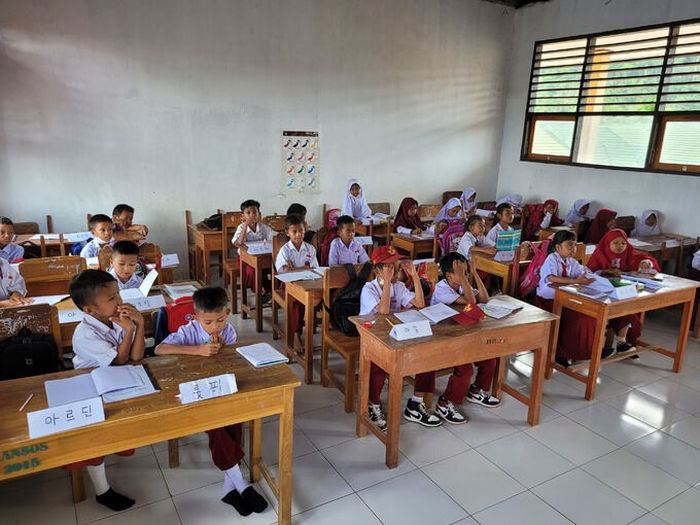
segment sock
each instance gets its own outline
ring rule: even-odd
[[[225,496],[230,492],[235,489],[235,487],[232,481],[229,476],[224,473],[224,481],[222,494]]]
[[[105,467],[104,463],[96,466],[87,466],[86,469],[89,476],[93,484],[95,490],[95,494],[98,496],[106,493],[110,488],[109,484],[106,478],[106,474]]]
[[[424,397],[420,396],[413,395],[411,399],[414,402],[418,403],[422,403],[423,402],[423,398]]]
[[[237,491],[242,494],[244,490],[250,486],[250,483],[245,480],[240,469],[239,465],[235,465],[235,466],[225,471],[225,474],[230,480]]]

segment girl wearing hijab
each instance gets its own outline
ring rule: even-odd
[[[588,229],[584,240],[586,244],[597,244],[603,237],[606,233],[614,227],[617,214],[617,212],[607,208],[602,208],[597,213]]]
[[[496,206],[497,207],[502,204],[506,203],[510,204],[512,208],[516,211],[520,209],[522,205],[522,201],[523,199],[522,195],[518,194],[510,194],[502,198],[497,201]]]
[[[526,207],[532,207],[528,216],[527,221],[523,229],[523,240],[537,240],[539,231],[551,227],[560,226],[564,221],[557,216],[559,203],[553,199],[548,199],[542,204],[527,204]]]
[[[641,216],[637,221],[636,227],[631,231],[631,237],[644,237],[662,234],[659,222],[660,222],[660,215],[657,210],[649,209],[648,210],[644,210]]]
[[[423,230],[423,225],[418,214],[418,202],[414,199],[410,197],[407,197],[402,200],[399,210],[393,223],[393,228],[395,232],[402,234],[420,234]]]
[[[435,218],[431,228],[436,235],[440,235],[444,231],[450,226],[455,223],[461,221],[462,217],[462,204],[459,199],[454,197],[449,199],[447,203],[440,210]]]
[[[348,180],[346,193],[340,215],[346,215],[350,216],[354,219],[360,219],[372,216],[371,210],[364,196],[362,187],[359,180],[353,178]]]
[[[591,219],[586,215],[590,206],[590,201],[586,199],[577,199],[574,203],[567,215],[565,221],[567,224],[574,225],[580,222],[587,221]]]
[[[474,187],[467,187],[462,193],[460,199],[462,203],[464,216],[467,217],[474,214],[476,210],[476,199],[477,193]]]

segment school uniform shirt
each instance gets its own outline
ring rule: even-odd
[[[328,262],[329,266],[335,266],[347,264],[355,264],[364,263],[369,261],[369,257],[361,244],[357,241],[353,239],[347,247],[340,237],[334,239],[331,243],[329,250]]]
[[[692,267],[693,268],[699,271],[700,271],[700,250],[699,250],[697,251],[696,251],[693,257],[691,265]]]
[[[9,243],[0,250],[0,258],[6,260],[11,263],[18,259],[23,258],[24,254],[24,247],[20,246],[13,243]]]
[[[109,366],[117,356],[117,348],[124,339],[125,329],[114,322],[112,328],[103,323],[92,316],[86,314],[76,328],[72,338],[72,343],[74,355],[73,364],[75,369]],[[132,341],[135,334],[135,330],[132,334]]]
[[[198,321],[192,320],[185,325],[180,326],[177,331],[168,335],[161,343],[183,346],[196,346],[211,342],[211,335],[206,332]],[[237,340],[237,335],[235,330],[228,322],[221,333],[224,345],[234,344]]]
[[[491,229],[486,236],[486,239],[492,243],[492,246],[496,246],[498,233],[504,231],[512,231],[513,229],[509,224],[506,229],[502,228],[498,221]]]
[[[275,267],[278,272],[289,262],[293,268],[302,268],[307,266],[310,268],[318,268],[315,249],[310,243],[302,242],[299,251],[294,246],[291,240],[284,244],[278,253],[275,263]]]
[[[484,247],[492,247],[496,245],[489,240],[484,235],[474,236],[470,231],[466,231],[460,241],[456,251],[462,255],[468,260],[471,260],[471,249],[473,246]]]
[[[248,227],[246,231],[245,239],[242,240],[242,243],[249,242],[271,241],[272,239],[273,233],[270,227],[260,222],[258,222],[255,229]],[[235,244],[239,241],[245,224],[241,223],[237,228],[235,233],[232,239],[232,243]]]
[[[6,300],[15,292],[19,292],[22,296],[26,296],[27,292],[25,282],[23,278],[15,268],[14,269],[7,260],[0,258],[0,300]]]
[[[87,258],[98,257],[101,247],[107,244],[112,245],[114,244],[114,239],[109,239],[111,240],[105,242],[95,237],[83,247],[80,253],[80,257]]]
[[[380,304],[383,288],[379,284],[377,279],[365,284],[361,292],[360,303],[360,315],[377,313],[376,307]],[[412,306],[411,302],[414,298],[415,294],[407,289],[404,283],[399,281],[391,284],[390,290],[391,294],[390,309],[391,313],[411,308]]]
[[[580,213],[581,209],[586,205],[590,205],[590,201],[586,199],[577,199],[574,203],[571,209],[566,216],[565,223],[571,225],[577,224],[577,223],[590,220],[589,217]]]
[[[553,299],[555,294],[555,290],[549,286],[549,276],[553,275],[561,277],[578,278],[584,275],[592,277],[593,273],[586,267],[582,265],[573,257],[569,257],[564,260],[558,253],[554,252],[547,256],[540,270],[540,281],[539,281],[536,294],[543,299]],[[564,269],[566,272],[564,276]]]
[[[138,288],[141,284],[143,282],[143,278],[140,277],[134,272],[126,283],[123,283],[119,277],[118,277],[114,268],[110,267],[108,271],[117,281],[119,290],[125,289]]]
[[[437,304],[443,304],[450,305],[454,303],[457,299],[463,295],[463,288],[460,286],[458,290],[456,291],[450,286],[446,279],[441,279],[436,285],[431,298],[431,306]],[[478,297],[478,290],[473,288],[474,297]]]

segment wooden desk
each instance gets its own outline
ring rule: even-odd
[[[221,252],[223,248],[222,243],[222,234],[221,230],[214,230],[200,223],[193,225],[191,224],[187,226],[192,231],[195,243],[195,279],[201,280],[208,286],[211,282],[210,268],[212,252]],[[202,268],[201,274],[199,269]]]
[[[513,282],[513,261],[496,261],[493,255],[489,255],[484,253],[478,253],[474,252],[472,256],[472,261],[474,262],[476,269],[499,277],[503,279],[502,293],[509,295],[514,295],[517,283]]]
[[[273,262],[271,253],[259,254],[250,254],[245,250],[239,250],[240,277],[240,309],[242,318],[246,319],[254,314],[256,322],[256,332],[263,332],[262,322],[263,324],[262,285],[262,271],[270,270]],[[244,264],[253,268],[255,275],[255,308],[249,307],[247,299],[247,291]]]
[[[323,278],[312,280],[296,281],[285,283],[285,347],[287,355],[303,366],[304,370],[304,381],[308,384],[313,383],[313,356],[314,346],[313,342],[314,330],[314,309],[323,300]],[[299,301],[305,308],[304,319],[305,323],[304,334],[304,353],[300,354],[294,348],[293,334],[291,328],[291,315],[293,299]]]
[[[391,233],[391,244],[397,248],[409,252],[410,259],[417,259],[417,255],[420,253],[431,253],[434,258],[436,254],[436,246],[435,239],[432,235],[430,239],[421,238],[407,234]]]
[[[400,322],[394,315],[371,315],[351,317],[360,332],[359,395],[357,409],[356,431],[358,436],[364,436],[368,428],[386,445],[386,465],[390,468],[397,467],[402,403],[401,396],[403,377],[491,358],[499,358],[499,369],[494,383],[493,394],[499,398],[502,390],[529,406],[528,423],[534,425],[538,424],[543,382],[548,350],[554,339],[558,317],[511,297],[509,301],[522,305],[523,309],[500,320],[487,317],[481,322],[468,326],[462,326],[450,318],[432,326],[433,336],[404,341],[397,341],[389,336],[390,327],[387,317],[395,324]],[[381,367],[388,375],[387,433],[383,433],[368,419],[367,411],[371,362]],[[503,383],[505,356],[528,350],[534,351],[534,357],[530,397]],[[371,328],[365,328],[362,323],[366,320],[377,320]]]
[[[636,246],[630,243],[638,251],[647,253],[657,258],[660,264],[668,260],[676,261],[675,272],[678,273],[682,269],[683,249],[686,246],[691,246],[695,244],[696,239],[678,234],[663,234],[651,236],[635,238],[635,240],[646,243],[651,246]],[[674,243],[675,245],[667,246]]]
[[[643,291],[636,297],[619,301],[597,300],[560,288],[556,288],[553,309],[553,314],[560,315],[563,307],[597,319],[592,353],[590,362],[564,367],[554,361],[556,344],[552,345],[548,362],[546,377],[551,377],[554,368],[586,384],[585,399],[590,400],[595,397],[596,383],[600,365],[614,362],[628,358],[630,354],[616,355],[601,361],[601,355],[605,339],[606,327],[608,320],[630,314],[634,314],[680,304],[683,305],[682,315],[675,352],[651,345],[641,340],[636,343],[637,354],[647,351],[653,351],[673,359],[673,371],[677,373],[681,370],[688,334],[696,288],[700,287],[698,282],[664,274],[664,287],[655,292]],[[588,370],[587,376],[580,374],[577,370]],[[558,340],[555,333],[554,341]]]
[[[278,500],[279,523],[291,523],[293,411],[294,389],[301,383],[286,365],[279,365],[255,369],[234,350],[235,346],[223,348],[220,354],[210,357],[180,356],[162,356],[143,360],[162,389],[160,393],[104,405],[106,421],[85,427],[36,439],[29,439],[26,412],[48,408],[43,381],[87,373],[88,370],[68,371],[7,381],[0,392],[0,450],[4,451],[0,460],[0,481],[65,465],[70,463],[180,437],[227,425],[251,421],[249,449],[251,477],[256,482],[263,473]],[[239,391],[235,394],[185,405],[176,398],[179,383],[230,372],[235,373]],[[262,417],[280,414],[279,439],[279,481],[275,482],[261,455]],[[31,392],[35,394],[23,413],[17,411]],[[14,450],[30,452],[19,457],[11,455]]]
[[[386,235],[386,244],[389,244],[390,239],[389,222],[381,223],[377,225],[371,223],[368,225],[364,225],[357,221],[355,222],[356,232],[356,236],[369,236],[373,238],[377,235]]]
[[[59,239],[45,239],[46,256],[61,256],[61,243]],[[37,235],[43,235],[41,234],[20,234],[22,235],[17,235],[13,243],[18,244],[27,242],[30,244],[39,248],[41,245],[39,238],[31,239]],[[63,239],[64,254],[70,255],[72,246],[77,243]],[[43,234],[46,235],[58,235],[56,234]]]

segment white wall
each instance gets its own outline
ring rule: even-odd
[[[237,209],[242,200],[253,197],[263,202],[263,213],[282,212],[297,199],[308,207],[312,224],[319,225],[322,202],[340,204],[347,177],[361,178],[370,201],[390,200],[394,211],[403,196],[412,195],[425,202],[438,202],[442,191],[474,185],[485,198],[495,196],[503,118],[503,91],[513,16],[512,9],[478,0],[268,0],[244,1],[182,0],[124,1],[104,0],[23,2],[0,0],[0,171],[2,212],[17,220],[42,220],[45,214],[53,214],[56,232],[83,229],[85,213],[109,212],[115,203],[125,201],[137,207],[136,221],[150,225],[153,239],[165,250],[184,252],[184,208],[190,208],[197,220],[218,208]],[[318,129],[321,133],[321,193],[299,197],[281,194],[280,130],[285,129]]]
[[[576,198],[589,198],[597,202],[592,210],[604,205],[617,210],[619,214],[638,216],[644,208],[657,208],[665,214],[664,230],[696,236],[700,234],[700,177],[563,166],[519,161],[534,41],[654,24],[700,17],[700,2],[696,0],[553,0],[544,4],[534,4],[516,11],[509,70],[509,79],[498,185],[498,194],[519,193],[532,200],[550,197],[558,198],[564,215]]]

